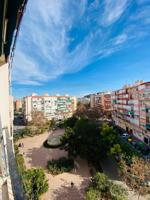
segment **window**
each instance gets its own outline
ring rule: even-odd
[[[149,141],[147,137],[144,137],[144,141],[147,145],[149,142]]]

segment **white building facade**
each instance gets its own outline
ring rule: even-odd
[[[24,97],[24,105],[23,107],[24,111],[24,115],[25,119],[27,122],[32,120],[32,111],[36,111],[35,110],[43,112],[45,117],[49,120],[53,119],[58,120],[59,120],[71,117],[74,113],[76,111],[77,105],[77,101],[76,97],[67,96],[50,96],[47,94],[43,96],[37,96],[36,94],[32,94],[31,96]]]

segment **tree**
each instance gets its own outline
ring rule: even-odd
[[[67,127],[64,134],[61,139],[61,140],[63,147],[60,148],[62,148],[68,152],[68,155],[71,159],[71,157],[75,157],[79,154],[78,147],[79,143],[78,143],[79,141],[77,136],[72,128]]]
[[[35,110],[33,111],[32,112],[32,119],[30,123],[32,125],[38,127],[45,126],[43,125],[47,124],[47,120],[48,121],[46,117],[45,117],[43,112]]]
[[[105,150],[108,152],[110,152],[110,148],[116,143],[118,142],[118,137],[117,133],[113,127],[108,125],[109,124],[103,124],[100,131],[101,133],[102,138],[104,146],[105,146]]]
[[[67,119],[66,119],[64,123],[65,127],[68,127],[73,128],[78,120],[79,119],[75,116],[72,117]]]
[[[96,108],[98,107],[91,108],[88,106],[82,103],[79,103],[76,111],[75,116],[79,117],[86,118],[92,121],[96,121],[98,119],[102,116],[103,116],[103,112],[101,108]]]
[[[78,102],[77,109],[75,115],[75,116],[80,117],[86,117],[86,113],[87,109],[86,105],[84,105],[84,104],[80,102],[79,104]]]
[[[49,127],[52,128],[54,128],[56,125],[56,123],[54,119],[52,119],[49,123]]]
[[[120,144],[114,144],[110,149],[110,155],[113,155],[119,157],[117,156],[121,156],[122,150]]]
[[[50,128],[50,124],[46,117],[44,116],[43,112],[35,110],[32,112],[32,118],[31,122],[28,123],[28,128],[29,126],[32,134],[33,135],[40,134],[44,132]]]
[[[109,200],[107,199],[116,200],[126,200],[127,198],[127,193],[125,189],[120,185],[116,184],[108,179],[108,178],[105,174],[101,173],[98,172],[92,179],[90,184],[87,190],[86,195],[86,200]]]
[[[105,151],[101,142],[101,136],[99,131],[99,127],[94,123],[91,123],[88,119],[82,118],[76,122],[76,123],[74,128],[67,128],[63,137],[62,138],[62,143],[64,144],[63,148],[68,151],[69,156],[73,156],[74,157],[78,155],[83,158],[87,159],[88,161],[95,162],[99,162],[99,158],[104,155]]]
[[[95,121],[99,119],[102,115],[102,113],[101,109],[95,107],[95,108],[88,109],[86,112],[86,114],[87,118],[91,120],[91,121]]]
[[[46,177],[43,169],[30,169],[26,171],[23,176],[23,180],[26,193],[28,199],[33,200],[38,200],[41,194],[42,194],[48,191],[48,180],[46,180]]]
[[[136,156],[137,157],[133,157],[131,163],[127,163],[126,161],[122,159],[121,162],[121,167],[120,165],[121,171],[121,175],[123,179],[129,187],[133,189],[134,190],[140,194],[138,195],[143,195],[150,194],[150,189],[149,185],[150,181],[150,163],[141,158]]]

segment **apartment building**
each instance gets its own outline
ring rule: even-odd
[[[104,111],[111,111],[111,92],[100,92],[102,93],[92,94],[90,97],[90,104],[91,108],[95,108],[93,107],[101,109]]]
[[[89,106],[90,102],[90,94],[82,97],[80,97],[78,98],[78,102],[86,105],[88,104]]]
[[[22,99],[18,99],[14,101],[14,110],[15,112],[19,112],[22,111]]]
[[[121,89],[113,92],[112,97],[113,119],[116,124],[117,125],[126,130],[128,133],[133,134],[139,139],[146,143],[146,144],[150,146],[150,82],[137,81],[135,84],[131,85],[127,85]]]
[[[45,116],[48,120],[55,119],[57,120],[66,118],[71,117],[76,110],[77,106],[77,101],[76,97],[72,97],[67,95],[63,96],[58,96],[60,95],[54,96],[50,96],[47,94],[46,94],[43,96],[38,96],[37,94],[33,94],[30,96],[24,97],[24,116],[26,121],[31,121],[32,119],[32,111],[36,110],[39,111],[43,112]]]

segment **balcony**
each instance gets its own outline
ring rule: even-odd
[[[146,123],[146,129],[150,131],[150,123]]]

